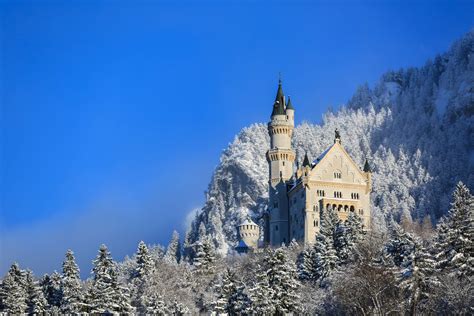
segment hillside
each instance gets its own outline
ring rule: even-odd
[[[343,144],[355,161],[361,165],[367,156],[373,168],[372,215],[377,229],[384,229],[386,220],[392,217],[398,221],[404,216],[417,221],[428,215],[435,221],[448,210],[450,194],[459,179],[472,188],[474,184],[474,30],[455,42],[447,52],[428,61],[423,67],[386,72],[374,87],[363,84],[348,102],[337,113],[325,113],[321,126],[305,123],[295,127],[293,144],[300,162],[305,151],[312,157],[316,157],[332,143],[334,128],[340,128]],[[187,235],[186,244],[191,245],[203,235],[210,235],[221,253],[225,255],[236,242],[236,224],[249,213],[257,221],[266,207],[268,172],[265,154],[270,144],[265,124],[255,124],[242,130],[223,153],[208,188],[205,204],[192,223]]]

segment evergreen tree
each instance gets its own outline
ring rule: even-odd
[[[337,224],[334,235],[334,246],[336,250],[338,258],[338,262],[341,264],[347,263],[349,261],[353,258],[355,246],[363,239],[364,233],[362,222],[359,216],[354,213],[355,212],[350,212],[347,219],[344,223],[340,222]]]
[[[198,273],[206,274],[210,274],[214,272],[215,268],[215,262],[216,260],[214,247],[209,237],[203,237],[203,240],[198,240],[196,247],[196,254],[193,263],[194,267],[195,266]]]
[[[78,265],[76,264],[74,254],[72,250],[68,250],[66,253],[66,257],[63,263],[62,268],[63,272],[61,282],[61,291],[62,295],[61,308],[62,313],[69,314],[76,314],[82,312],[84,308],[84,298],[80,276],[80,271]]]
[[[436,257],[439,269],[444,270],[459,276],[470,276],[474,275],[474,200],[468,188],[461,182],[459,182],[453,194],[453,202],[447,216],[442,219],[438,225],[435,246],[437,252]]]
[[[51,311],[56,311],[60,308],[62,299],[61,282],[61,276],[58,272],[54,271],[51,275],[44,275],[40,282],[44,295],[48,303],[48,309]]]
[[[334,241],[337,236],[337,228],[340,224],[340,221],[336,213],[331,207],[321,212],[321,222],[320,231],[317,236],[313,251],[314,251],[314,277],[319,280],[321,284],[331,273],[335,269],[339,259],[334,245]]]
[[[297,290],[300,283],[296,280],[297,276],[295,264],[289,259],[285,249],[280,248],[273,251],[268,252],[265,258],[265,269],[266,267],[270,287],[271,287],[273,296],[272,301],[274,305],[276,313],[282,314],[291,313],[297,313],[300,309],[300,299]]]
[[[173,303],[173,304],[170,309],[170,313],[175,316],[182,316],[190,313],[189,308],[188,308],[183,304],[175,300]]]
[[[244,290],[245,288],[243,284],[237,280],[234,272],[228,268],[224,274],[221,283],[218,285],[217,290],[218,296],[216,302],[212,305],[214,305],[214,311],[218,314],[238,315],[245,314],[249,306],[249,299]]]
[[[249,290],[251,303],[251,310],[257,315],[271,315],[275,313],[274,305],[272,299],[274,296],[273,290],[270,286],[267,271],[258,264],[255,274],[256,282],[253,287]]]
[[[39,282],[35,280],[32,272],[28,270],[26,273],[26,287],[27,297],[26,301],[27,307],[27,313],[31,315],[36,315],[45,313],[47,305],[47,301],[45,298]]]
[[[146,306],[143,305],[143,298],[147,284],[148,280],[154,269],[154,264],[153,260],[145,243],[141,241],[138,246],[138,248],[135,257],[135,266],[132,272],[131,278],[132,294],[132,305],[137,308],[138,312],[143,313],[146,311]]]
[[[413,241],[411,244],[413,248],[408,251],[402,262],[402,270],[400,274],[400,287],[405,296],[407,305],[407,312],[411,315],[419,314],[417,309],[421,302],[427,300],[433,290],[436,283],[434,276],[435,268],[435,263],[432,256],[424,246],[421,239],[410,235]]]
[[[10,268],[7,274],[4,278],[2,282],[2,288],[1,288],[3,311],[9,314],[24,314],[27,310],[27,294],[26,279],[25,272],[19,268],[18,264],[14,263]]]
[[[177,231],[173,231],[172,237],[168,246],[167,249],[164,259],[166,263],[172,264],[176,264],[180,262],[181,258],[181,247],[180,242],[179,235]]]
[[[384,258],[385,262],[388,259],[391,262],[386,262],[387,264],[392,264],[397,267],[401,267],[403,262],[411,255],[414,248],[414,243],[413,236],[405,231],[401,226],[394,222],[391,222],[389,229],[390,240],[386,243],[384,251]]]
[[[93,281],[88,295],[89,313],[95,313],[130,312],[132,309],[129,303],[128,291],[119,284],[116,271],[116,267],[106,246],[102,245],[99,250],[99,253],[97,257],[93,262],[94,266],[92,271],[94,275]]]
[[[144,296],[142,304],[145,306],[146,310],[145,314],[148,315],[167,315],[170,313],[162,297],[162,296],[155,292],[151,292]]]
[[[310,280],[315,279],[316,275],[315,266],[316,268],[315,257],[315,252],[313,247],[308,246],[299,254],[297,262],[297,269],[299,278],[303,280]]]

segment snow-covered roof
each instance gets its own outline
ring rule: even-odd
[[[313,167],[319,163],[329,151],[334,145],[334,144],[332,145],[326,149],[323,153],[314,160],[313,159],[312,166]]]
[[[258,225],[255,222],[254,223],[250,217],[247,217],[240,225],[240,226],[247,225]]]

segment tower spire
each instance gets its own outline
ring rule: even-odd
[[[281,76],[280,74],[277,92],[275,100],[273,107],[272,115],[270,116],[279,115],[285,115],[285,105],[284,94],[282,89],[282,85]]]

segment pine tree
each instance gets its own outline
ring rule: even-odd
[[[256,282],[253,287],[249,289],[251,304],[251,310],[257,315],[271,315],[275,313],[274,305],[272,299],[274,295],[272,288],[270,287],[269,280],[267,275],[267,271],[258,264],[255,274]]]
[[[339,260],[335,247],[335,243],[334,241],[337,236],[336,232],[337,228],[340,224],[340,221],[335,211],[330,208],[323,211],[321,215],[321,224],[320,231],[317,236],[313,251],[314,251],[314,275],[316,279],[319,279],[320,285],[327,278],[336,267]]]
[[[214,272],[215,268],[215,262],[216,260],[214,247],[209,237],[203,237],[203,240],[198,240],[196,247],[196,254],[193,263],[194,267],[195,266],[198,273],[206,274],[210,274]]]
[[[40,285],[38,281],[34,280],[33,274],[29,269],[26,273],[26,287],[27,297],[26,301],[27,307],[27,313],[31,315],[36,315],[45,313],[47,305],[47,301],[45,298]]]
[[[389,260],[388,264],[392,264],[397,267],[401,267],[402,263],[411,255],[414,248],[413,236],[405,231],[401,226],[394,222],[390,224],[389,230],[390,238],[388,242],[386,243],[384,251],[384,260]]]
[[[40,282],[44,295],[48,303],[48,309],[51,311],[56,311],[60,308],[62,299],[61,282],[61,276],[56,270],[50,275],[44,275]]]
[[[179,235],[177,231],[173,231],[172,237],[168,246],[167,249],[164,259],[166,263],[172,264],[176,264],[180,262],[181,256],[181,247],[180,242]]]
[[[274,305],[276,313],[283,314],[292,312],[297,313],[300,309],[300,299],[297,293],[299,283],[296,278],[297,276],[295,264],[289,259],[285,249],[280,248],[273,251],[268,252],[264,260],[270,286],[273,294],[272,301]]]
[[[157,315],[161,316],[170,314],[169,313],[169,311],[162,297],[162,296],[155,292],[150,292],[152,293],[146,293],[148,294],[143,297],[143,303],[142,303],[145,307],[145,314],[148,315]]]
[[[93,262],[94,266],[92,271],[94,275],[93,281],[88,295],[89,313],[95,313],[128,312],[132,310],[132,308],[129,303],[130,297],[129,299],[127,290],[119,284],[115,264],[106,246],[102,245],[99,250],[99,253],[97,257]]]
[[[213,309],[217,314],[240,315],[246,313],[249,306],[249,299],[244,290],[245,288],[242,283],[238,281],[236,277],[234,272],[228,268],[224,274],[221,283],[217,286],[217,290],[218,296]]]
[[[153,260],[145,243],[141,241],[138,246],[137,251],[135,257],[135,266],[132,272],[130,280],[132,291],[131,295],[132,297],[132,305],[136,308],[139,313],[145,313],[147,307],[143,305],[143,298],[148,281],[150,277],[154,270],[154,264]]]
[[[347,219],[344,223],[340,222],[337,224],[334,235],[334,246],[336,250],[339,264],[344,264],[350,261],[353,257],[356,244],[360,242],[363,238],[364,234],[363,226],[360,217],[353,212],[350,212]]]
[[[76,264],[74,254],[72,250],[68,250],[66,253],[66,257],[63,263],[62,268],[63,272],[61,282],[61,291],[62,295],[61,308],[62,313],[69,314],[76,314],[82,312],[84,308],[84,297],[80,277],[80,271],[78,265]]]
[[[424,246],[422,242],[419,238],[409,235],[413,239],[411,244],[413,248],[407,251],[402,263],[402,268],[399,279],[400,281],[400,287],[405,296],[408,309],[407,311],[410,315],[414,315],[418,314],[417,307],[422,301],[428,299],[436,283],[434,277],[435,267],[435,263],[431,254]]]
[[[9,314],[24,314],[27,310],[27,298],[26,279],[25,272],[19,268],[18,264],[14,263],[10,268],[7,274],[4,278],[2,282],[2,301],[3,307],[5,312]]]
[[[442,219],[439,224],[437,230],[437,235],[435,243],[435,248],[437,252],[436,257],[438,263],[437,265],[440,270],[445,270],[461,277],[474,275],[474,200],[468,188],[461,182],[459,182],[453,194],[453,202],[447,216]]]
[[[190,314],[189,308],[188,308],[183,304],[175,300],[169,310],[172,315],[177,316],[182,316],[188,314]]]
[[[298,277],[302,280],[312,280],[316,278],[316,274],[315,267],[316,267],[315,260],[315,252],[313,247],[308,246],[299,254],[297,262],[297,267]]]

